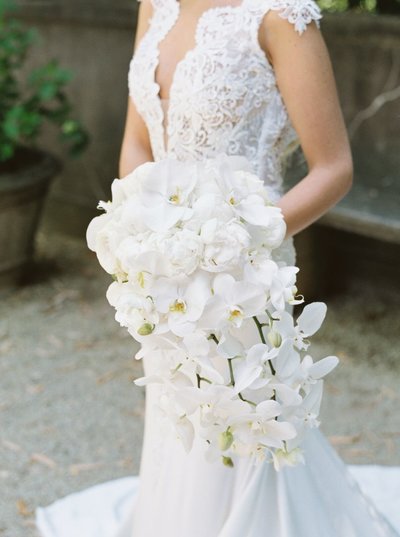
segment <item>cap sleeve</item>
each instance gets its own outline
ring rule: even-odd
[[[315,0],[271,0],[270,7],[272,9],[278,10],[280,16],[286,19],[293,24],[296,31],[301,35],[305,30],[308,24],[315,21],[318,28],[320,28],[320,20],[322,17],[321,9]]]
[[[244,0],[244,4],[252,11],[256,13],[260,20],[270,9],[277,10],[280,16],[286,19],[294,25],[294,29],[301,35],[305,30],[308,24],[315,21],[318,28],[320,28],[320,19],[323,17],[321,9],[315,0]]]

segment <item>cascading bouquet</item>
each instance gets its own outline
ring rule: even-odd
[[[96,207],[106,212],[90,221],[86,235],[88,247],[96,253],[100,264],[114,279],[107,290],[107,299],[116,310],[115,318],[141,345],[137,360],[149,354],[158,362],[154,372],[134,381],[138,385],[161,383],[160,407],[189,452],[196,437],[205,443],[205,454],[209,461],[221,457],[225,465],[233,466],[233,455],[253,456],[255,462],[262,460],[273,462],[275,469],[305,461],[300,444],[307,430],[320,424],[318,418],[323,388],[323,377],[337,365],[338,357],[330,356],[315,362],[307,352],[310,337],[320,328],[326,313],[326,303],[315,302],[305,306],[295,322],[288,306],[305,302],[295,286],[298,267],[289,265],[275,256],[285,237],[286,225],[280,208],[270,201],[266,186],[253,172],[247,158],[223,155],[210,159],[184,162],[169,158],[140,165],[123,179],[115,179],[112,184],[112,201],[100,201]]]

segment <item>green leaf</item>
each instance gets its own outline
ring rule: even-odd
[[[27,27],[18,19],[12,17],[10,12],[18,7],[14,0],[0,0],[0,159],[4,161],[12,157],[16,145],[28,140],[33,141],[40,133],[43,123],[47,120],[57,125],[60,131],[59,140],[63,143],[67,142],[69,146],[69,153],[71,157],[79,156],[87,146],[90,139],[89,134],[78,120],[71,117],[72,105],[64,89],[66,85],[73,77],[72,71],[60,67],[58,58],[52,58],[42,65],[27,72],[20,72],[27,58],[31,45],[40,37],[36,27]]]
[[[17,105],[10,109],[5,115],[2,130],[10,140],[18,141],[21,138],[29,138],[36,133],[41,121],[40,115],[35,111],[26,110],[23,105]]]
[[[10,143],[4,142],[6,143],[1,142],[0,145],[0,161],[5,161],[12,157],[14,154],[14,145]]]

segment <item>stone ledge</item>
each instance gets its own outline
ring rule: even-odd
[[[400,191],[395,181],[391,184],[386,185],[381,181],[376,180],[373,188],[367,183],[361,183],[363,177],[356,175],[353,185],[348,194],[326,213],[318,219],[317,224],[339,230],[346,231],[391,243],[400,244],[400,216],[398,211],[400,196]],[[288,188],[294,186],[297,182],[294,175],[288,174],[287,181]]]
[[[343,207],[339,205],[322,216],[318,221],[321,225],[332,227],[336,229],[359,234],[368,237],[394,243],[400,244],[400,220],[385,218],[379,215],[364,213],[360,210]]]

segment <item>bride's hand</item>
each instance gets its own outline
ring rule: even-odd
[[[308,174],[283,196],[276,205],[281,207],[287,226],[287,236],[293,235],[307,227],[334,206],[351,189],[353,177],[353,164],[350,145],[337,92],[336,84],[328,51],[321,33],[314,21],[309,24],[301,35],[294,31],[293,24],[282,18],[277,10],[269,10],[263,19],[260,30],[260,43],[274,69],[278,86],[293,126],[296,131],[308,165]]]

